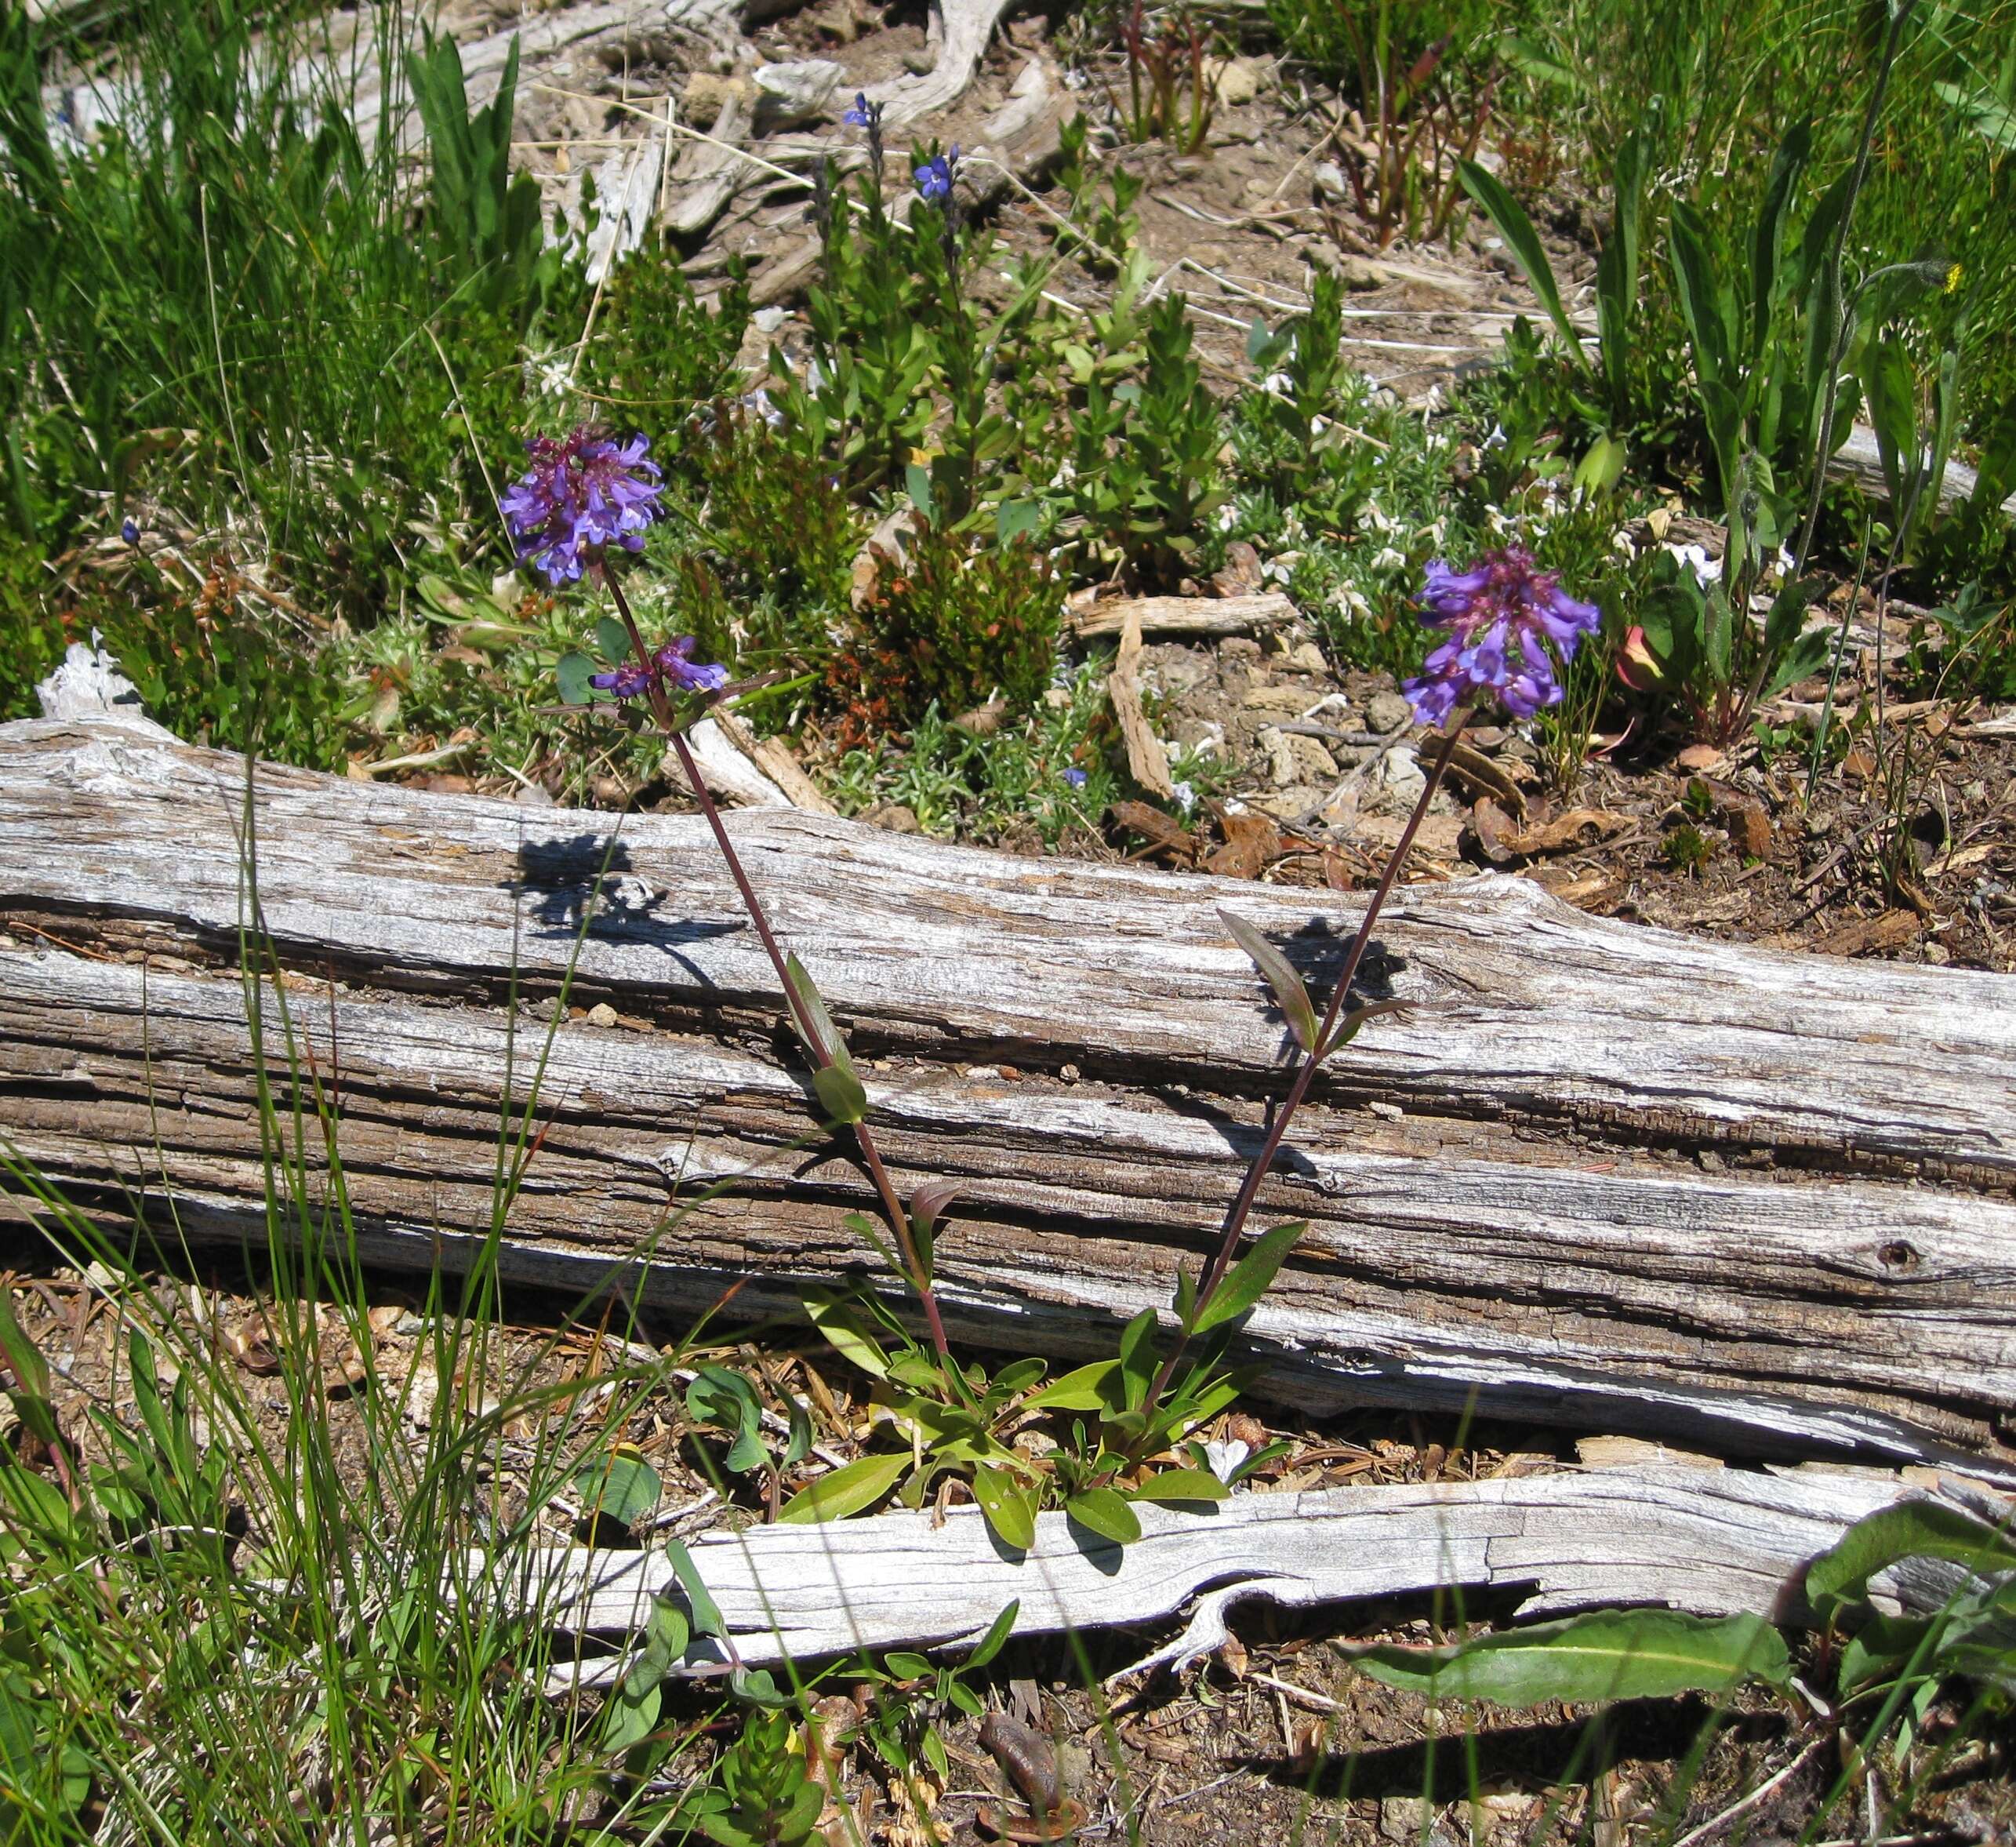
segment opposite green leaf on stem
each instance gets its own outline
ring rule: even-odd
[[[1369,1675],[1389,1685],[1437,1698],[1472,1698],[1524,1707],[1555,1700],[1584,1703],[1670,1696],[1687,1692],[1726,1693],[1749,1679],[1782,1685],[1790,1678],[1790,1661],[1782,1636],[1765,1620],[1749,1613],[1711,1620],[1665,1609],[1597,1610],[1566,1620],[1488,1634],[1444,1647],[1416,1648],[1386,1644],[1339,1647],[1339,1652]]]

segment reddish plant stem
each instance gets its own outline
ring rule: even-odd
[[[648,675],[648,693],[653,715],[669,740],[781,985],[793,1020],[816,1069],[834,1063],[794,989],[786,959],[668,700],[632,611],[613,574],[603,569],[599,573],[626,626],[637,663]],[[954,1367],[933,1285],[921,1261],[903,1205],[870,1131],[864,1122],[852,1125],[855,1140],[880,1196],[910,1282],[918,1297],[934,1349],[945,1367]]]
[[[1443,735],[1414,810],[1382,872],[1353,942],[1310,1049],[1307,1052],[1229,1211],[1219,1245],[1199,1278],[1196,1314],[1208,1305],[1230,1267],[1261,1186],[1278,1153],[1295,1114],[1307,1095],[1321,1060],[1320,1054],[1339,1021],[1378,919],[1444,776],[1453,748],[1469,721],[1469,707],[1459,708],[1451,728]],[[1151,1407],[1159,1404],[1187,1345],[1188,1333],[1179,1329],[1175,1344],[1157,1372],[1145,1402]]]

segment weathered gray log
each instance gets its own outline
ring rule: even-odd
[[[1028,1555],[1004,1551],[972,1507],[953,1510],[940,1526],[928,1513],[900,1512],[823,1526],[782,1525],[703,1534],[689,1548],[741,1656],[752,1666],[870,1649],[972,1645],[1012,1600],[1020,1602],[1014,1632],[1023,1637],[1162,1624],[1199,1599],[1182,1634],[1136,1665],[1186,1664],[1222,1645],[1231,1608],[1249,1600],[1292,1608],[1441,1591],[1525,1591],[1519,1615],[1541,1618],[1601,1605],[1658,1605],[1705,1616],[1751,1612],[1785,1623],[1804,1619],[1804,1569],[1858,1519],[1915,1493],[1893,1476],[1806,1467],[1781,1475],[1657,1463],[1599,1472],[1240,1496],[1206,1512],[1142,1507],[1142,1539],[1123,1551],[1046,1514]],[[663,1550],[554,1551],[538,1555],[514,1592],[557,1629],[607,1642],[641,1631],[655,1594],[681,1593]],[[623,1656],[603,1654],[556,1670],[556,1685],[607,1684],[622,1671]],[[1985,1542],[1999,1512],[1963,1485],[1954,1506],[1986,1516]],[[1877,1579],[1874,1591],[1915,1607],[1912,1580]],[[703,1648],[690,1658],[696,1665],[718,1657]]]
[[[1349,1401],[1454,1407],[1800,1452],[1831,1447],[1917,1460],[1961,1449],[2007,1467],[2003,1421],[2016,1402],[2016,980],[1772,954],[1584,916],[1514,878],[1406,891],[1382,925],[1364,981],[1416,1009],[1377,1023],[1325,1072],[1261,1202],[1260,1223],[1306,1218],[1312,1228],[1249,1328],[1273,1388],[1318,1409]],[[744,1281],[738,1308],[761,1308],[867,1259],[842,1219],[874,1200],[859,1169],[818,1133],[800,1060],[779,1034],[775,979],[697,817],[605,817],[351,782],[262,765],[254,782],[259,915],[292,982],[293,1034],[339,1101],[350,1200],[370,1250],[421,1263],[487,1224],[497,1108],[542,1076],[536,1116],[549,1126],[510,1213],[510,1259],[518,1274],[569,1285],[634,1269],[650,1295],[691,1306]],[[1282,1077],[1287,1036],[1216,911],[1235,907],[1322,983],[1356,918],[1354,900],[952,847],[807,813],[732,816],[753,878],[852,1037],[899,1182],[956,1177],[964,1202],[939,1251],[949,1311],[971,1338],[1061,1353],[1097,1348],[1208,1247]],[[245,999],[235,976],[246,774],[242,761],[111,720],[0,726],[0,1125],[26,1156],[107,1213],[171,1186],[190,1237],[264,1238]],[[574,1008],[608,1003],[626,1024],[541,1023],[507,1009],[554,997],[579,941]],[[271,991],[263,990],[267,1068],[287,1076]],[[583,938],[579,916],[606,858],[602,906]]]

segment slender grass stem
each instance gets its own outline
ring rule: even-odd
[[[654,717],[671,743],[703,817],[707,821],[753,925],[781,983],[791,1016],[817,1069],[833,1063],[797,993],[786,958],[663,688],[652,670],[652,657],[627,599],[613,573],[603,568],[599,573],[624,623],[637,663],[648,677],[648,697]],[[933,1284],[912,1237],[906,1214],[867,1124],[852,1125],[854,1138],[888,1218],[906,1278],[917,1295],[935,1353],[949,1373],[957,1375]]]

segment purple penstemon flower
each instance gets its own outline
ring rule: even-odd
[[[656,685],[672,691],[713,694],[721,692],[728,682],[727,669],[720,664],[695,663],[692,659],[696,638],[687,634],[675,638],[653,652],[648,667],[628,661],[606,673],[591,676],[590,685],[619,700],[645,696]]]
[[[642,550],[644,532],[660,514],[661,471],[648,457],[650,442],[641,434],[621,443],[584,424],[563,438],[535,437],[526,442],[532,468],[501,496],[500,505],[521,562],[542,569],[555,589],[579,579],[586,565],[598,564],[611,544],[634,552]]]
[[[943,202],[950,197],[961,150],[956,143],[946,152],[913,166],[914,181],[917,195],[926,202]]]
[[[1497,703],[1513,717],[1525,718],[1562,700],[1562,690],[1555,674],[1554,653],[1564,662],[1571,659],[1583,636],[1596,632],[1601,617],[1597,606],[1567,597],[1553,573],[1536,570],[1531,554],[1519,547],[1487,553],[1469,571],[1455,571],[1444,560],[1429,562],[1422,598],[1425,624],[1448,631],[1448,638],[1428,655],[1422,674],[1401,686],[1419,722],[1440,725],[1458,706]]]

